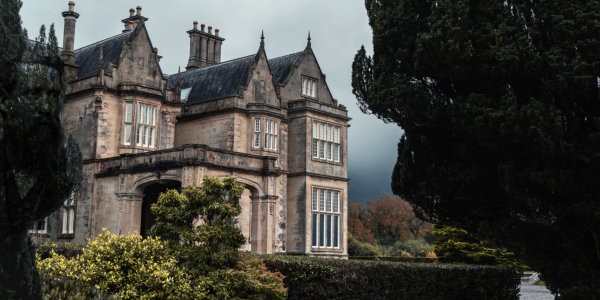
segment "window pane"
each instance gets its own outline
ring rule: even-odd
[[[325,215],[321,214],[319,214],[319,245],[320,247],[324,247],[324,240],[325,228],[325,224],[324,219]]]
[[[332,132],[331,127],[330,125],[326,125],[326,140],[328,141],[332,141]]]
[[[153,145],[154,147],[154,127],[148,127],[149,130],[150,128],[150,132],[148,134],[148,146],[152,147]]]
[[[334,160],[334,161],[339,162],[340,160],[340,145],[338,144],[334,144],[333,152]]]
[[[137,145],[140,146],[142,145],[142,125],[138,125],[137,130]]]
[[[325,229],[326,229],[327,245],[325,246],[330,247],[332,246],[332,233],[331,226],[332,216],[330,215],[325,216],[327,217]]]
[[[125,127],[125,133],[124,140],[124,144],[128,145],[131,144],[131,133],[132,125],[130,124],[126,124]]]
[[[339,192],[333,192],[333,212],[335,213],[339,213]]]
[[[72,206],[69,210],[69,222],[68,233],[74,233],[74,224],[75,210]]]
[[[337,216],[334,216],[333,231],[333,247],[338,248],[339,248],[339,216],[335,215]]]
[[[63,211],[62,218],[62,230],[61,232],[66,234],[67,232],[68,234],[68,220],[69,222],[68,208],[63,208],[62,211]]]
[[[333,158],[332,150],[333,146],[334,145],[330,142],[328,142],[327,145],[327,158],[328,160],[332,160]]]
[[[331,191],[327,191],[326,196],[327,194],[326,203],[326,209],[329,213],[330,212],[332,211],[331,203],[332,205],[332,193]]]
[[[322,141],[323,140],[325,139],[325,129],[323,124],[319,124],[319,137]]]
[[[259,148],[260,146],[260,133],[255,133],[254,136],[254,148]]]
[[[313,138],[316,139],[318,138],[318,123],[316,122],[311,123],[313,124],[312,129],[313,134]]]
[[[318,211],[318,190],[319,189],[313,188],[312,205],[312,210],[314,211]]]
[[[319,157],[322,159],[325,159],[325,141],[320,141]]]
[[[312,141],[312,157],[317,158],[318,158],[318,140],[314,139]]]
[[[312,246],[315,247],[317,246],[317,227],[318,229],[317,222],[317,214],[313,214],[312,217]]]
[[[273,139],[273,150],[277,150],[278,146],[277,148],[277,136],[274,136]]]
[[[335,143],[339,143],[340,141],[339,133],[339,129],[338,127],[334,127],[334,135],[333,133],[334,141]]]
[[[324,210],[325,212],[325,191],[321,189],[319,191],[319,210],[323,212]]]
[[[125,105],[125,122],[132,122],[132,104],[131,102],[127,102]]]

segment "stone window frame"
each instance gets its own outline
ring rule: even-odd
[[[74,235],[75,231],[76,213],[76,204],[75,193],[72,193],[63,203],[61,210],[61,227],[60,231],[62,236],[70,236]]]
[[[338,189],[318,186],[313,186],[311,193],[311,213],[310,228],[311,250],[342,250],[342,205],[342,191]]]
[[[49,233],[49,216],[47,216],[43,218],[35,221],[28,229],[29,234],[45,235]],[[43,221],[43,225],[41,229],[40,228],[40,223],[41,225]]]
[[[123,109],[123,132],[122,145],[132,147],[150,149],[156,149],[158,142],[158,121],[160,106],[148,102],[131,100],[124,100]]]
[[[301,75],[301,94],[303,97],[307,97],[315,99],[317,99],[318,95],[317,90],[318,84],[318,80],[315,78],[303,75],[302,77]]]
[[[311,156],[313,160],[318,161],[339,164],[343,164],[342,143],[342,126],[313,119],[312,122],[312,127]]]
[[[265,117],[254,117],[252,118],[251,143],[251,148],[254,150],[261,150],[273,152],[278,152],[280,147],[279,146],[279,129],[280,123],[278,119]]]

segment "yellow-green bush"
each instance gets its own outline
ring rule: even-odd
[[[178,267],[176,257],[165,243],[155,238],[142,239],[140,235],[117,236],[105,231],[83,248],[82,254],[72,259],[53,253],[51,257],[39,261],[38,266],[41,274],[53,277],[75,280],[104,292],[117,295],[122,299],[172,299],[191,298],[195,296],[201,297],[203,295],[194,295],[190,277],[185,271]]]

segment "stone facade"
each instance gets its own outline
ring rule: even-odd
[[[190,32],[190,52],[186,71],[168,76],[162,73],[158,51],[153,47],[140,6],[121,21],[126,25],[122,33],[99,42],[73,50],[75,24],[79,15],[71,2],[65,13],[65,38],[61,55],[68,63],[66,73],[68,81],[63,117],[64,130],[78,141],[84,160],[82,188],[66,201],[62,209],[47,219],[45,227],[37,224],[37,234],[43,238],[79,242],[96,236],[105,228],[117,234],[145,233],[154,221],[149,208],[161,191],[190,185],[200,187],[204,176],[233,177],[247,186],[240,201],[242,212],[236,221],[247,240],[241,250],[258,253],[294,253],[331,256],[347,256],[347,129],[349,120],[346,109],[333,98],[308,40],[306,48],[299,52],[272,59],[267,58],[262,37],[258,50],[251,55],[221,63],[221,47],[224,40],[215,29],[194,23]]]

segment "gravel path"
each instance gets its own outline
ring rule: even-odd
[[[531,284],[523,283],[520,289],[520,300],[554,300],[554,296],[545,286],[541,285],[535,285]]]

